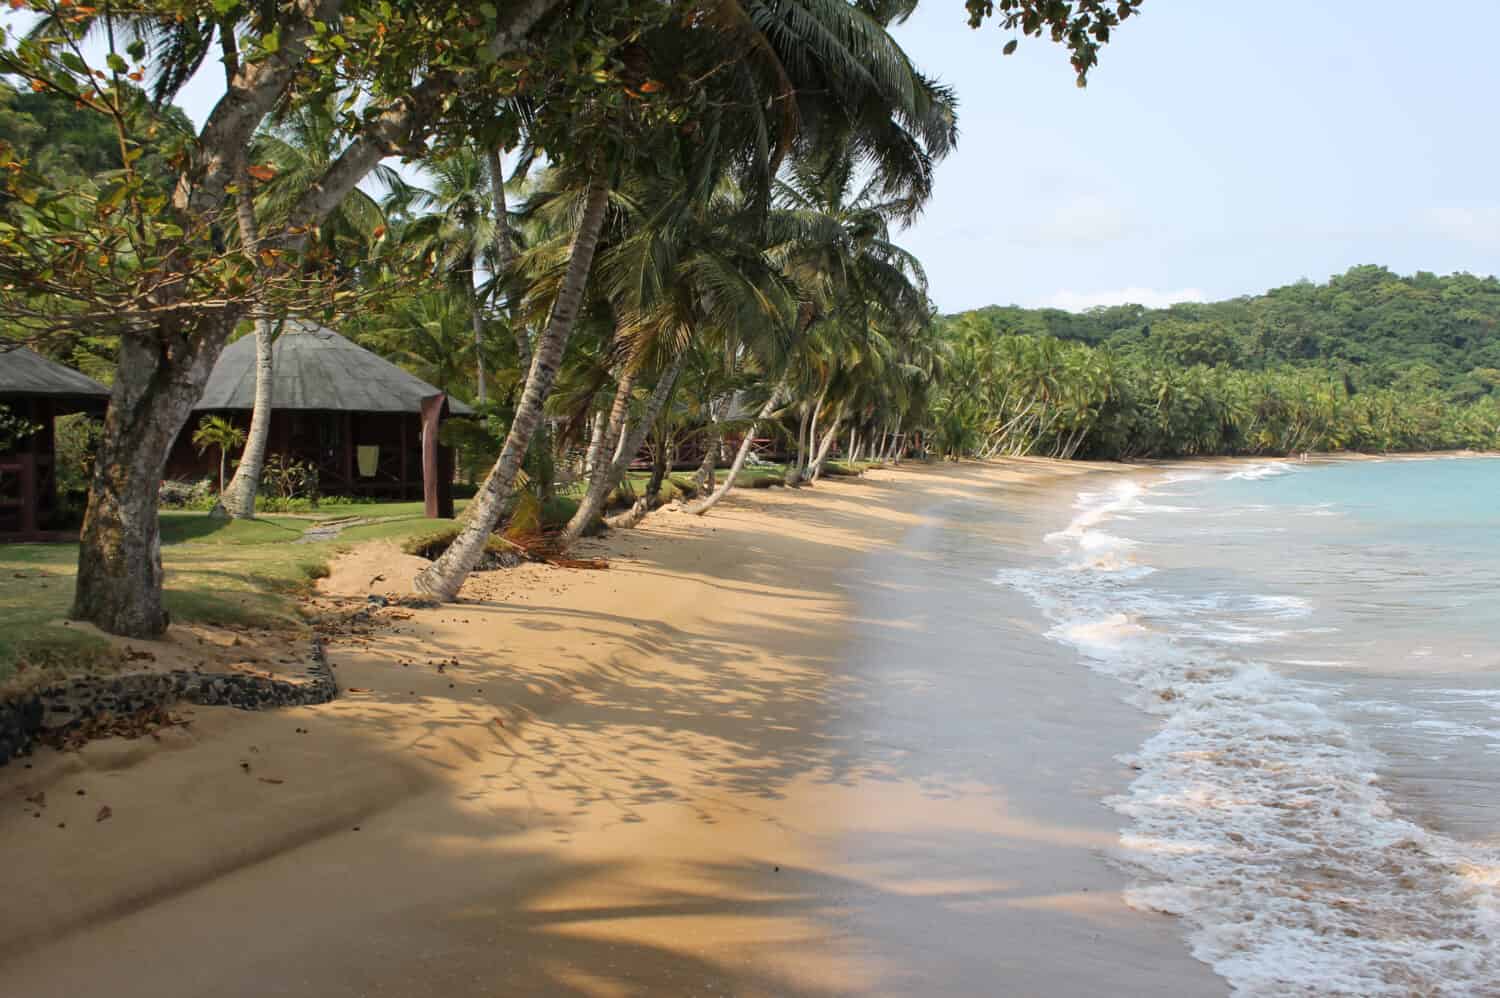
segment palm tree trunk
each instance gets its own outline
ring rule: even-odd
[[[807,437],[805,457],[801,464],[795,482],[799,484],[810,480],[812,466],[814,461],[814,446],[817,439],[820,417],[827,391],[826,387],[819,394],[818,400],[811,410],[811,416],[807,431]]]
[[[597,463],[594,457],[604,448],[603,440],[606,430],[607,420],[603,413],[595,413],[589,419],[589,445],[585,450],[581,460],[581,477],[590,478]]]
[[[484,327],[482,299],[474,280],[477,276],[477,262],[471,257],[467,280],[469,293],[476,373],[476,399],[478,404],[483,406],[487,400],[485,369],[483,351],[483,331]]]
[[[712,490],[722,437],[717,403],[710,398],[707,408],[712,428],[704,443],[704,454],[694,478],[699,495],[705,495]]]
[[[706,498],[698,503],[688,508],[688,512],[701,516],[723,499],[733,487],[736,477],[742,469],[750,451],[756,433],[761,423],[778,407],[784,388],[778,384],[742,440],[725,482]]]
[[[255,323],[256,351],[256,374],[255,393],[250,425],[241,459],[227,488],[222,488],[214,511],[225,513],[232,518],[255,519],[255,501],[265,460],[272,414],[274,377],[273,326],[269,319],[259,317]]]
[[[587,454],[588,484],[578,508],[565,528],[560,544],[564,548],[571,546],[599,513],[609,492],[617,483],[610,481],[612,467],[625,440],[625,432],[630,403],[638,373],[638,368],[633,357],[627,361],[617,383],[617,389],[607,418],[601,414]],[[579,518],[588,510],[586,519]]]
[[[608,417],[601,416],[586,459],[589,470],[590,492],[596,483],[607,477],[610,465],[621,443],[629,415],[629,408],[639,370],[632,362],[628,362],[620,377]]]
[[[514,248],[503,174],[503,167],[498,149],[492,147],[486,150],[491,184],[495,224],[494,250],[496,273],[496,289],[507,293],[507,307],[517,350],[519,370],[529,370],[531,363],[531,344],[524,324],[516,321],[513,310],[510,305],[507,283],[514,256]]]
[[[646,436],[662,410],[686,361],[686,351],[682,351],[660,376],[641,418],[621,434],[613,460],[603,467],[603,473],[596,476],[579,507],[563,532],[560,545],[564,550],[573,544],[600,512],[608,493],[622,480]]]
[[[498,523],[542,414],[542,407],[551,390],[579,310],[608,207],[609,187],[602,173],[596,173],[590,183],[564,278],[546,328],[538,343],[518,408],[496,463],[472,504],[474,512],[448,549],[413,580],[415,589],[440,600],[453,600],[481,556],[489,536]]]
[[[805,436],[807,431],[809,419],[809,413],[805,403],[800,413],[794,455],[790,461],[784,475],[784,482],[788,485],[796,485],[799,481],[805,458]]]
[[[825,463],[833,445],[843,414],[843,406],[841,403],[837,412],[826,432],[810,467],[807,481],[816,482],[821,475]]]
[[[213,514],[254,520],[256,496],[265,459],[273,402],[274,373],[273,330],[270,317],[258,313],[253,324],[256,341],[256,379],[251,421],[240,463],[226,491],[222,481]],[[252,195],[253,188],[246,163],[242,162],[237,172],[237,182],[242,192],[236,199],[236,216],[242,245],[255,262],[257,281],[265,276],[265,269],[258,255],[260,239]]]

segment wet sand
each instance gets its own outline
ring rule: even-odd
[[[0,982],[14,995],[590,995],[674,994],[1219,995],[1224,985],[1185,952],[1173,920],[1126,909],[1106,854],[1117,846],[1116,817],[1099,803],[1130,775],[1114,757],[1139,745],[1147,724],[1110,686],[1042,637],[1036,611],[988,580],[1007,558],[1031,558],[1039,535],[1065,522],[1084,466],[1030,462],[895,470],[800,491],[744,491],[701,520],[667,510],[578,552],[610,558],[607,572],[533,566],[475,577],[458,606],[381,613],[384,626],[329,647],[346,695],[331,705],[256,716],[202,708],[159,741],[105,742],[0,770]],[[409,565],[365,551],[335,571],[334,589],[394,588]],[[48,795],[41,819],[12,805],[41,789]]]

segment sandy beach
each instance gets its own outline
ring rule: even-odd
[[[328,646],[345,695],[330,705],[257,715],[199,707],[188,725],[134,741],[108,740],[1,769],[0,975],[6,994],[44,996],[300,995],[1218,995],[1225,985],[1187,953],[1172,919],[1127,909],[1107,854],[1118,846],[1118,817],[1098,803],[1130,777],[1116,757],[1141,743],[1149,720],[1042,634],[1045,625],[1022,598],[987,582],[1005,558],[1032,557],[1042,534],[1065,523],[1082,475],[1129,474],[1117,467],[1020,461],[892,469],[801,490],[740,491],[702,520],[670,509],[577,551],[610,562],[607,571],[528,566],[473,577],[461,603],[434,609],[381,608],[372,626]],[[362,550],[335,566],[328,598],[399,592],[414,562],[390,548]],[[44,819],[12,804],[44,791]]]

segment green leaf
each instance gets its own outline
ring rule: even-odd
[[[1007,56],[1011,55],[1017,50],[1018,44],[1018,40],[1012,39],[1003,47],[1003,54]]]
[[[87,76],[90,70],[81,58],[72,52],[64,52],[59,55],[59,60],[66,68],[75,73]]]
[[[106,55],[106,61],[110,69],[115,72],[128,72],[129,66],[126,60],[117,53],[111,52]]]

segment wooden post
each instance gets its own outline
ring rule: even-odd
[[[422,400],[421,404],[423,493],[424,497],[424,515],[429,518],[442,518],[440,489],[439,434],[440,419],[447,395],[440,393]],[[449,499],[451,517],[451,493]]]

